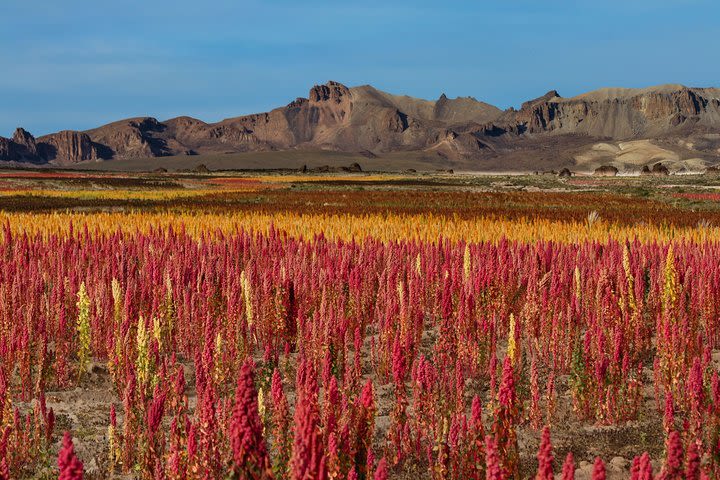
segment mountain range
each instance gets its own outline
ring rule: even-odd
[[[399,154],[413,155],[437,166],[470,170],[521,170],[568,167],[583,170],[610,163],[622,169],[638,169],[645,165],[660,162],[675,170],[695,170],[720,161],[720,89],[665,85],[640,89],[605,88],[566,99],[554,90],[522,104],[521,108],[504,110],[470,97],[449,98],[443,94],[435,101],[390,94],[369,86],[350,87],[331,81],[311,88],[307,98],[300,98],[268,112],[236,117],[212,123],[185,116],[162,121],[149,117],[126,119],[85,131],[66,130],[36,138],[20,127],[11,138],[0,137],[0,164],[23,165],[81,166],[132,159],[147,159],[148,168],[162,165],[162,156],[225,155],[246,152],[347,152],[371,159],[387,159],[387,167],[392,170],[392,160]]]

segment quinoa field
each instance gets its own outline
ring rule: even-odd
[[[295,175],[236,173],[197,175],[6,171],[0,174],[0,479],[292,479],[480,479],[695,480],[720,478],[720,193],[720,180],[707,177],[622,178],[397,174]]]

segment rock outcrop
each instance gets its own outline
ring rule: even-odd
[[[618,173],[618,169],[615,167],[611,165],[604,165],[595,169],[593,174],[596,176],[616,176]]]
[[[669,175],[669,170],[666,166],[661,163],[655,163],[650,170],[653,175],[661,176],[665,176]]]
[[[22,162],[35,162],[39,161],[37,144],[35,138],[28,132],[21,128],[17,128],[11,139],[0,137],[0,160]]]
[[[14,148],[14,142],[8,138],[0,137],[0,160],[7,161],[16,160],[16,156]]]
[[[17,128],[13,135],[12,140],[17,146],[23,156],[29,158],[36,157],[38,153],[37,144],[36,140],[33,135],[22,128]]]
[[[47,162],[53,162],[59,164],[71,164],[98,159],[98,152],[89,135],[81,132],[67,130],[39,138],[38,145],[38,152],[40,157]]]
[[[63,131],[35,139],[33,135],[22,128],[18,128],[11,139],[0,137],[0,160],[20,162],[69,164],[98,159],[98,153],[95,145],[86,133],[74,131]]]

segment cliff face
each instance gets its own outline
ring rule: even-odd
[[[5,161],[16,160],[16,156],[14,148],[14,142],[7,138],[0,137],[0,160]]]
[[[389,94],[368,86],[350,88],[336,82],[311,87],[307,98],[299,98],[285,106],[263,113],[232,118],[210,124],[190,117],[180,117],[161,122],[149,116],[124,120],[84,132],[64,131],[36,139],[23,129],[18,129],[11,139],[0,137],[0,160],[22,162],[69,164],[86,161],[219,153],[296,149],[383,153],[402,151],[428,152],[447,158],[482,158],[531,145],[552,145],[561,148],[563,143],[549,138],[573,138],[568,144],[583,143],[576,138],[587,138],[587,144],[599,139],[620,140],[668,138],[720,131],[720,90],[688,88],[677,84],[643,89],[603,89],[571,98],[563,98],[554,89],[538,98],[523,103],[519,110],[510,109],[505,112],[470,97],[450,99],[443,94],[437,101],[431,101]]]
[[[584,134],[595,137],[605,137],[613,139],[627,139],[668,134],[683,127],[698,125],[712,127],[720,127],[720,89],[691,89],[681,86],[662,86],[648,89],[606,89],[567,99],[549,94],[537,101],[527,103],[509,119],[511,125],[529,133],[549,133]]]
[[[62,131],[57,133],[45,136],[39,138],[38,149],[38,154],[43,160],[60,164],[70,164],[99,159],[97,149],[90,138],[87,134],[75,131]]]

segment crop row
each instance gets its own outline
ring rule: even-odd
[[[369,237],[383,242],[412,241],[435,243],[446,241],[455,242],[488,242],[511,241],[526,242],[549,241],[561,243],[624,241],[639,241],[643,243],[686,241],[697,243],[720,241],[720,226],[705,224],[684,227],[661,223],[643,223],[630,225],[611,222],[592,212],[581,221],[557,221],[534,217],[513,219],[481,217],[469,218],[430,214],[408,215],[391,213],[362,215],[344,214],[299,214],[292,212],[261,213],[253,211],[229,213],[199,213],[193,209],[185,211],[102,213],[10,213],[0,211],[0,229],[7,230],[15,235],[42,236],[71,236],[84,232],[91,236],[104,236],[119,233],[128,234],[170,230],[186,232],[196,238],[230,235],[242,230],[266,234],[275,229],[295,238],[311,239],[317,236],[333,240],[364,242]]]

